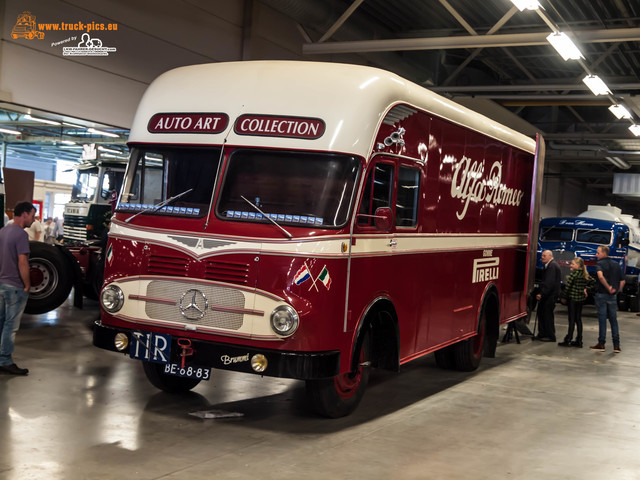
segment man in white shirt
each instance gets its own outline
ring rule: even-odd
[[[30,227],[26,227],[25,230],[28,234],[29,238],[29,241],[44,241],[43,234],[43,227],[40,221],[36,219],[33,222]]]

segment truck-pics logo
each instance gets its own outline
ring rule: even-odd
[[[473,272],[472,283],[478,283],[498,279],[499,275],[499,257],[492,257],[488,258],[482,258],[474,259],[473,266]]]
[[[42,31],[38,30],[36,22],[36,16],[29,11],[25,11],[18,15],[16,23],[12,29],[11,36],[14,39],[22,38],[29,39],[43,39],[45,35]]]
[[[102,40],[97,38],[93,38],[87,33],[83,33],[80,41],[76,47],[63,47],[63,56],[107,56],[111,53],[116,51],[116,48],[103,46]]]
[[[460,198],[463,203],[462,210],[455,213],[459,221],[465,217],[470,202],[477,203],[481,202],[513,206],[519,206],[525,193],[520,189],[510,188],[502,182],[502,163],[497,161],[493,163],[489,172],[488,178],[484,178],[484,163],[479,161],[472,161],[469,157],[463,156],[461,160],[454,165],[454,172],[451,187],[451,198]]]

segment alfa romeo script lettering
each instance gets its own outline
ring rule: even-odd
[[[236,121],[234,129],[237,134],[242,135],[285,137],[308,139],[316,139],[321,137],[324,133],[325,129],[325,125],[322,120],[315,118],[291,117],[264,115],[252,115],[248,114],[240,116]]]
[[[488,177],[484,177],[484,162],[474,161],[464,155],[461,160],[455,164],[453,177],[451,185],[451,198],[460,198],[463,203],[462,209],[455,214],[460,221],[465,217],[470,202],[514,206],[519,206],[525,193],[520,189],[510,188],[502,182],[502,164],[497,161],[491,166]]]
[[[154,115],[149,121],[147,129],[151,133],[206,133],[213,134],[220,133],[225,130],[228,124],[228,115],[221,113],[159,113]]]

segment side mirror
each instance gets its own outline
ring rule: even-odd
[[[390,207],[381,207],[376,209],[374,217],[375,219],[375,226],[377,230],[383,230],[381,231],[389,230],[393,224],[393,213]]]

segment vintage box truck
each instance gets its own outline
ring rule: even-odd
[[[94,329],[94,345],[141,360],[150,383],[165,391],[187,391],[219,369],[304,380],[312,406],[328,417],[346,416],[359,405],[372,367],[397,370],[405,363],[433,352],[440,367],[476,370],[483,355],[494,356],[500,326],[525,316],[527,290],[535,264],[537,209],[544,149],[541,138],[536,141],[388,72],[373,68],[333,63],[260,61],[187,66],[164,73],[150,85],[139,105],[130,134],[131,157],[111,225],[101,297],[101,317]]]

